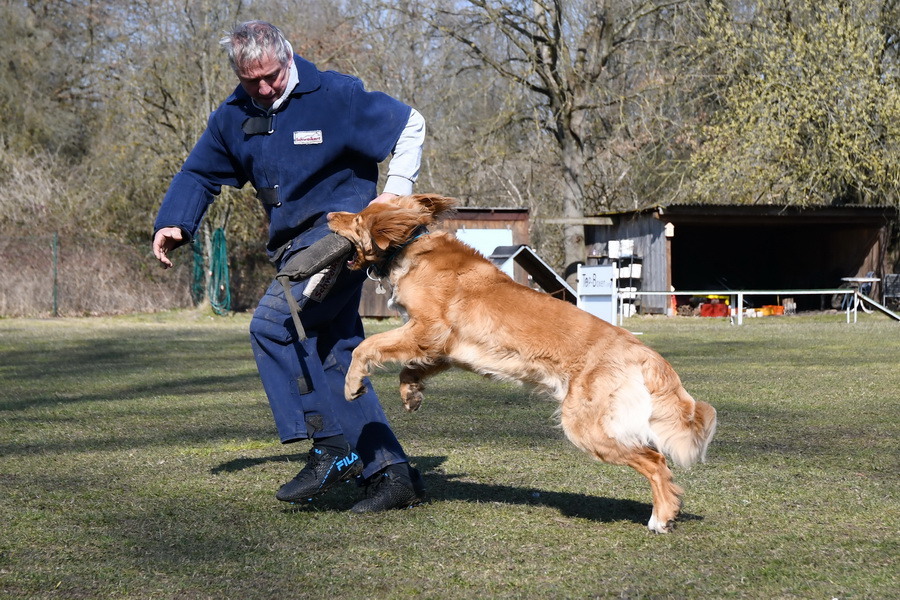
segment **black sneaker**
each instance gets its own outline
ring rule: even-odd
[[[366,499],[362,500],[354,505],[351,510],[355,513],[366,513],[377,512],[408,507],[420,502],[424,499],[424,484],[418,471],[404,463],[393,468],[389,467],[370,478],[366,483]],[[408,470],[408,474],[402,472]]]
[[[323,493],[339,482],[348,480],[360,474],[362,470],[362,464],[357,454],[351,451],[344,455],[335,455],[314,446],[310,451],[306,466],[290,481],[283,485],[276,494],[276,498],[281,501],[292,502],[310,498]]]

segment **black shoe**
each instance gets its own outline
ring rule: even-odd
[[[357,455],[351,451],[344,455],[335,455],[314,446],[310,451],[307,464],[293,479],[282,486],[276,494],[276,499],[287,502],[294,502],[310,498],[323,493],[339,482],[348,480],[360,474],[362,470],[362,464]]]
[[[418,471],[405,463],[400,465],[393,465],[371,477],[366,483],[366,499],[362,500],[354,505],[351,510],[355,513],[366,513],[377,512],[408,507],[420,502],[424,499],[424,484]]]

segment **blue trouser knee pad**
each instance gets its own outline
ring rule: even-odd
[[[272,282],[255,311],[250,326],[251,342],[260,376],[282,442],[287,443],[311,437],[325,437],[342,433],[363,461],[366,478],[388,466],[408,460],[389,424],[370,382],[366,381],[367,393],[352,402],[345,401],[343,392],[345,376],[355,348],[365,338],[358,310],[364,274],[343,270],[322,303],[309,300],[303,294],[307,281],[291,283],[292,293],[301,307],[300,319],[308,337],[303,341],[298,340],[282,285],[277,281]],[[315,421],[315,432],[308,427],[309,420]]]

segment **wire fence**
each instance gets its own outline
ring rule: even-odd
[[[87,236],[49,234],[24,237],[0,235],[0,317],[19,317],[76,316],[156,311],[191,306],[190,286],[192,267],[190,260],[184,260],[173,269],[162,270],[149,250],[149,242],[143,247]]]

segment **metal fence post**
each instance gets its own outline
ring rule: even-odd
[[[53,305],[52,314],[55,318],[59,316],[58,307],[58,232],[54,232],[52,243],[52,260],[53,278],[52,301]]]

